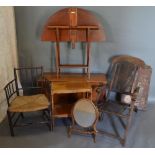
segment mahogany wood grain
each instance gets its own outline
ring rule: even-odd
[[[60,32],[60,41],[71,41],[70,34],[70,30],[72,29],[76,29],[76,41],[80,41],[78,42],[85,41],[83,42],[87,41],[86,34],[86,29],[89,28],[90,28],[91,33],[90,34],[89,40],[92,42],[105,41],[106,38],[105,35],[104,29],[100,22],[91,12],[80,8],[74,8],[76,7],[72,8],[67,8],[60,10],[50,17],[47,21],[44,27],[43,32],[41,36],[41,40],[44,41],[56,41],[56,38],[55,29],[58,28]],[[74,12],[76,13],[71,13]]]
[[[91,94],[92,89],[90,84],[89,83],[77,82],[53,82],[52,85],[52,94],[60,94],[73,93],[86,92],[90,92]]]
[[[84,70],[87,74],[88,78],[90,78],[90,43],[92,42],[105,41],[105,34],[103,28],[100,23],[93,14],[92,14],[88,11],[83,9],[73,7],[69,8],[63,9],[57,12],[49,18],[44,28],[41,38],[42,41],[51,41],[56,42],[56,49],[55,47],[56,53],[56,66],[57,78],[60,74],[61,69],[66,68],[84,68]],[[86,50],[87,56],[86,60],[86,64],[74,65],[76,64],[65,65],[61,64],[60,57],[60,42],[68,42],[68,41],[72,43],[72,48],[76,48],[75,47],[76,42],[85,42],[87,43]]]
[[[104,85],[108,84],[107,83],[106,75],[103,73],[92,73],[90,74],[90,78],[88,79],[86,74],[78,73],[62,73],[59,77],[58,79],[56,73],[46,72],[45,74],[44,72],[44,77],[48,80],[52,82],[77,82],[75,81],[80,82],[86,82],[94,84],[98,84],[100,83]]]
[[[100,94],[96,93],[98,92],[98,88],[103,87],[102,96],[103,98],[105,94],[105,87],[107,83],[106,77],[105,74],[100,73],[96,74],[97,73],[91,74],[90,79],[88,79],[86,74],[76,73],[64,73],[59,76],[59,78],[57,78],[57,73],[51,73],[47,72],[45,73],[44,74],[44,78],[45,78],[52,83],[51,87],[54,95],[53,103],[54,103],[52,110],[55,118],[70,117],[71,115],[71,108],[72,108],[74,104],[73,103],[78,100],[77,99],[85,97],[87,91],[90,92],[90,88],[92,91],[92,100],[95,104],[96,103],[98,99]],[[90,98],[90,95],[87,95],[86,97]],[[42,80],[43,79],[38,80],[41,82]],[[67,83],[64,85],[62,84]],[[60,94],[63,93],[65,94]],[[71,94],[66,94],[69,93]],[[80,86],[79,84],[80,82]],[[74,96],[73,94],[74,92]]]
[[[70,100],[70,99],[65,102],[68,102],[64,104],[65,101],[63,99],[62,103],[57,103],[56,105],[55,100],[54,98],[57,93],[57,95],[60,94],[68,94],[79,93],[83,93],[85,98],[88,98],[89,96],[86,94],[88,93],[90,94],[90,100],[92,100],[92,89],[91,85],[87,84],[89,83],[77,82],[53,82],[52,84],[52,88],[51,93],[52,99],[51,104],[52,102],[52,116],[51,116],[53,121],[52,122],[52,126],[54,126],[54,119],[58,117],[67,117],[71,116],[71,109],[74,104],[75,103],[69,104]]]

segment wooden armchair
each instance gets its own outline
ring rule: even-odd
[[[122,145],[125,145],[129,129],[131,122],[132,116],[134,109],[135,111],[137,110],[135,106],[134,105],[139,88],[137,85],[138,76],[138,72],[139,68],[144,66],[145,65],[143,61],[137,58],[129,56],[119,56],[112,59],[112,63],[110,69],[109,68],[108,85],[106,99],[106,101],[104,101],[104,104],[99,105],[99,109],[102,115],[102,117],[105,113],[110,117],[112,117],[112,115],[117,116],[120,123],[123,127],[124,129],[124,133],[119,133],[117,129],[116,128],[114,129],[115,133],[110,133],[106,131],[101,131],[99,132],[116,138],[119,139]],[[113,92],[113,97],[112,95]]]
[[[45,79],[41,86],[38,86],[37,81],[39,77],[43,75],[43,68],[41,67],[34,67],[32,68],[15,68],[14,71],[15,79],[9,82],[4,88],[6,95],[8,106],[7,114],[10,128],[11,136],[14,136],[14,127],[26,126],[31,124],[38,123],[46,123],[51,131],[51,113],[50,92],[50,83]],[[42,111],[43,116],[42,114],[44,120],[40,122],[35,122],[21,123],[24,118],[26,117],[26,113],[35,112],[40,112],[38,111]],[[21,97],[19,91],[22,89],[23,90],[23,94]],[[19,88],[19,81],[21,84],[22,88]],[[23,119],[20,121],[18,120]]]

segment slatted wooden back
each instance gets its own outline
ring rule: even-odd
[[[144,61],[138,58],[130,56],[124,55],[120,56],[117,56],[112,58],[111,64],[108,75],[108,82],[109,86],[108,93],[107,97],[109,98],[110,92],[113,92],[111,91],[118,93],[132,94],[135,90],[137,87],[138,77],[138,73],[140,68],[145,66],[145,65]]]
[[[15,79],[11,81],[4,87],[5,92],[8,105],[9,105],[10,102],[9,101],[13,96],[13,95],[17,96],[18,92],[18,90],[16,88],[16,79]]]
[[[128,62],[124,62],[120,63],[115,63],[117,64],[113,65],[112,72],[112,78],[110,84],[110,91],[113,91],[123,93],[132,93],[134,89],[137,76],[138,70],[138,66]]]
[[[17,78],[17,88],[20,89],[20,83],[23,90],[24,95],[37,94],[41,92],[42,92],[42,87],[38,85],[38,79],[43,76],[43,67],[28,67],[30,68],[26,67],[28,68],[15,68],[14,71],[14,75],[16,80]]]

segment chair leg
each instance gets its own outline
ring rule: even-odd
[[[44,116],[46,116],[47,121],[49,122],[47,124],[49,128],[50,131],[53,131],[53,128],[52,128],[52,118],[51,119],[52,115],[51,115],[51,111],[50,108],[47,109],[47,114],[46,113],[43,109],[42,115],[44,119]],[[48,114],[48,115],[47,115]]]
[[[121,143],[124,147],[127,139],[128,131],[130,127],[133,113],[134,107],[134,105],[131,105],[131,108],[129,113],[129,117],[127,121],[126,129],[125,130],[124,139],[122,139]]]
[[[92,134],[94,143],[96,143],[96,133],[94,133]]]
[[[99,121],[103,121],[104,114],[105,113],[101,112],[99,114]]]
[[[21,114],[22,120],[24,118],[24,114],[22,112]]]
[[[48,127],[51,132],[52,130],[52,123],[51,119],[52,121],[51,116],[51,112],[49,107],[48,109],[44,110],[42,110],[42,118],[45,120]],[[47,113],[46,114],[46,112],[47,112]]]
[[[51,121],[49,121],[49,130],[52,131]]]
[[[72,131],[72,126],[69,126],[68,131],[68,136],[70,139]]]
[[[50,131],[53,131],[52,122],[50,117],[49,123],[49,127]]]
[[[71,125],[69,126],[68,133],[68,137],[70,138],[73,130],[75,126],[75,123],[73,117],[71,117]]]
[[[123,147],[125,146],[126,139],[125,141],[125,139],[121,139],[120,142]]]
[[[11,136],[14,136],[14,132],[13,127],[11,116],[9,111],[7,111],[7,113],[9,124]]]
[[[53,131],[53,127],[52,116],[51,110],[49,108],[49,121],[50,131]]]
[[[55,122],[53,115],[51,119],[53,120],[51,120],[52,124],[52,132],[54,129],[54,120]]]

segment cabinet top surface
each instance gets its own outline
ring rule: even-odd
[[[52,73],[46,72],[45,74],[44,72],[44,77],[50,81],[53,82],[84,82],[95,83],[99,83],[106,84],[107,82],[106,75],[102,73],[94,73],[90,74],[90,78],[87,77],[87,74],[79,73],[63,73],[59,75],[61,76],[57,77],[56,73]]]

